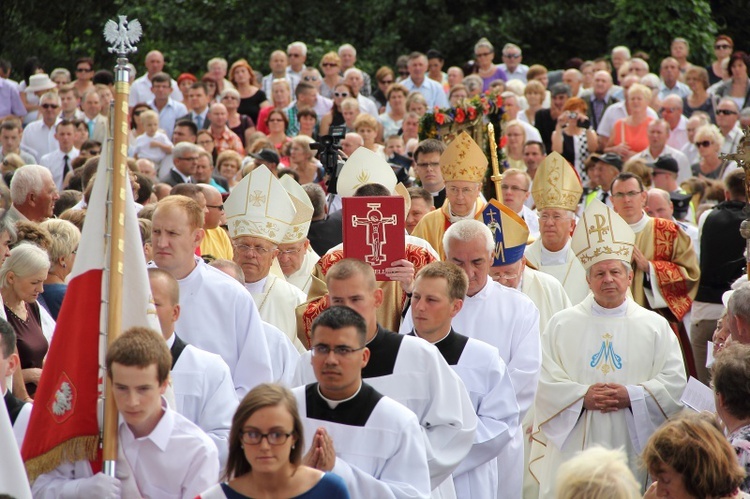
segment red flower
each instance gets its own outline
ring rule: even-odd
[[[497,100],[496,102],[498,107],[502,107],[503,103],[503,100],[501,95],[498,95]]]
[[[500,141],[499,146],[501,148],[505,147],[507,143],[507,136],[503,136]]]
[[[456,112],[455,122],[459,123],[463,123],[465,121],[466,115],[463,109],[462,108],[458,108]]]
[[[441,113],[436,113],[435,116],[435,121],[439,124],[441,125],[444,124],[445,119],[445,115]]]
[[[468,114],[469,120],[474,120],[477,116],[477,112],[476,108],[472,107],[471,106],[468,110]]]

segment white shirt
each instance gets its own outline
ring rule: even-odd
[[[522,81],[525,83],[527,82],[527,74],[529,67],[523,64],[519,64],[513,72],[509,71],[505,62],[498,65],[506,74],[509,81],[514,79]]]
[[[188,113],[187,109],[185,105],[169,97],[167,102],[161,110],[158,110],[153,99],[148,102],[148,105],[159,114],[159,125],[165,132],[168,137],[172,136],[176,120],[184,116]]]
[[[377,118],[379,114],[377,106],[372,100],[366,97],[360,93],[357,98],[361,112],[369,114]]]
[[[158,142],[165,145],[174,146],[165,133],[158,132],[152,137],[145,133],[137,137],[130,152],[135,156],[137,154],[138,159],[147,159],[152,161],[158,168],[161,162],[168,154],[160,148],[151,145],[151,142]]]
[[[147,74],[144,74],[133,82],[130,88],[129,99],[129,105],[131,108],[140,103],[147,103],[153,100],[154,96],[151,89],[152,83]],[[174,101],[183,102],[183,96],[175,80],[173,78],[171,81],[172,92],[170,96]]]
[[[333,105],[333,101],[330,99],[321,95],[318,95],[315,104],[313,108],[319,120],[328,113],[331,109]]]
[[[680,150],[666,144],[663,150],[657,157],[653,156],[649,147],[639,153],[634,155],[634,157],[643,159],[648,163],[653,163],[660,157],[669,155],[678,162],[678,171],[677,182],[678,184],[691,177],[692,173],[688,159]]]
[[[262,78],[261,87],[265,94],[270,98],[272,95],[272,83],[277,77],[270,73]],[[298,76],[293,73],[286,73],[285,77],[289,83],[290,87],[290,95],[294,97],[296,87],[300,80]]]
[[[55,126],[49,127],[41,119],[31,123],[24,128],[20,145],[25,146],[34,151],[34,155],[38,161],[45,155],[57,149],[58,145],[57,141],[54,136],[55,134]]]
[[[137,439],[121,417],[118,429],[121,454],[130,466],[140,492],[144,497],[192,499],[216,483],[219,475],[218,454],[215,446],[202,430],[167,406],[166,400],[162,398],[163,415],[155,428],[148,436]],[[80,479],[94,476],[89,461],[64,462],[51,472],[39,476],[32,486],[33,497],[40,499],[79,497],[90,497],[82,487]]]
[[[401,82],[400,83],[410,91],[416,91],[422,94],[425,98],[427,102],[427,112],[431,113],[435,106],[442,108],[449,107],[447,97],[441,84],[431,79],[425,75],[422,84],[418,86],[414,83],[410,77]]]
[[[666,144],[677,150],[681,150],[689,141],[687,131],[687,123],[688,119],[683,115],[680,115],[680,119],[676,128],[672,129]],[[681,183],[681,180],[677,181]]]
[[[273,380],[271,362],[260,316],[251,296],[238,282],[219,270],[208,266],[200,259],[196,257],[197,266],[189,275],[178,281],[180,290],[181,316],[174,326],[183,340],[197,347],[221,356],[230,368],[238,398],[242,397],[251,389],[260,383],[269,382]]]
[[[273,360],[272,364],[273,374],[273,382],[281,384],[290,388],[294,386],[293,379],[297,364],[299,360],[300,354],[289,338],[278,328],[267,322],[263,321],[263,327],[267,342],[270,356]]]
[[[72,170],[72,161],[79,156],[79,150],[74,147],[69,152],[65,153],[58,149],[43,156],[40,161],[40,165],[47,167],[51,173],[58,190],[62,190],[64,175],[64,168],[65,162],[64,157],[68,155],[68,162],[69,170]]]

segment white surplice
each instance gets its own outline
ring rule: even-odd
[[[363,380],[381,393],[404,405],[417,415],[425,437],[433,499],[455,497],[455,490],[450,475],[469,452],[474,442],[477,420],[469,395],[462,381],[444,360],[437,348],[420,339],[398,334],[379,328],[377,334],[367,345],[371,353],[370,360],[362,372]],[[309,351],[300,357],[294,379],[295,387],[316,382]]]
[[[564,248],[558,252],[550,252],[544,248],[540,238],[526,248],[524,256],[531,265],[538,270],[553,276],[561,283],[572,304],[580,303],[590,292],[586,277],[586,273],[581,263],[570,248],[570,239],[566,244]]]
[[[305,453],[309,449],[312,438],[318,427],[324,427],[332,439],[337,456],[332,471],[342,477],[347,485],[352,498],[387,498],[399,499],[426,498],[430,496],[430,485],[424,440],[416,416],[402,405],[363,383],[358,392],[352,398],[339,402],[328,401],[320,395],[317,383],[293,389],[303,423],[305,435]]]
[[[300,354],[291,341],[280,329],[267,322],[263,321],[263,325],[269,351],[273,373],[273,381],[284,385],[290,388],[296,385],[292,384],[293,378]]]
[[[499,356],[497,349],[485,343],[459,334],[452,330],[449,334],[435,344],[447,362],[465,384],[478,419],[475,441],[470,452],[452,474],[458,499],[469,499],[485,497],[497,497],[491,492],[498,489],[498,469],[503,469],[503,474],[523,457],[517,448],[510,453],[506,451],[519,430],[519,409],[515,397],[515,392],[504,362]],[[502,498],[521,498],[521,490],[510,490],[504,483]]]
[[[240,399],[251,389],[259,384],[273,381],[271,361],[260,315],[250,294],[235,280],[218,269],[208,266],[201,259],[196,259],[197,266],[189,275],[179,281],[181,313],[175,327],[184,341],[206,351],[220,355],[229,367],[237,394]]]
[[[638,305],[630,297],[617,309],[605,309],[598,305],[592,294],[581,303],[557,314],[552,318],[542,336],[544,359],[535,406],[534,438],[530,467],[531,473],[540,482],[540,497],[553,497],[554,480],[559,465],[580,451],[594,445],[602,445],[608,448],[625,448],[632,472],[644,483],[645,473],[638,466],[638,457],[648,438],[659,425],[683,407],[679,400],[686,384],[686,379],[680,346],[675,335],[664,318]],[[589,386],[596,383],[612,383],[624,385],[630,395],[631,408],[608,413],[583,409],[583,400]]]
[[[290,340],[300,353],[306,350],[298,338],[296,321],[295,308],[307,300],[307,296],[301,290],[284,279],[270,272],[263,282],[262,291],[258,292],[254,289],[258,283],[247,283],[246,287],[251,293],[262,319],[280,329]]]

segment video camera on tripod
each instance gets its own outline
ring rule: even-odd
[[[340,141],[346,136],[346,126],[342,125],[340,126],[334,126],[330,127],[329,134],[319,137],[319,141],[310,144],[310,148],[318,151],[318,158],[322,165],[328,178],[327,182],[328,194],[337,194],[336,186],[339,173],[343,164],[339,157],[339,151],[341,150]]]

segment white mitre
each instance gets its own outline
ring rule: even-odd
[[[583,266],[587,270],[596,263],[606,260],[620,260],[630,265],[635,239],[635,234],[628,224],[613,210],[597,199],[593,199],[583,213],[572,236],[571,247]]]
[[[231,238],[246,236],[263,238],[275,244],[283,243],[287,233],[291,229],[296,217],[296,210],[292,200],[281,183],[268,169],[265,165],[260,165],[238,183],[224,203],[229,233]]]
[[[290,228],[285,235],[283,243],[294,243],[306,239],[311,224],[314,208],[309,197],[300,184],[290,175],[283,175],[279,181],[283,186],[294,205],[297,214],[291,224]]]

